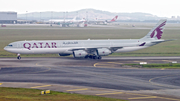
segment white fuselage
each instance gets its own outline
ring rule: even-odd
[[[83,19],[79,20],[73,19],[50,19],[49,22],[52,23],[50,22],[55,23],[76,23],[86,21]]]
[[[150,46],[153,44],[149,45],[141,46],[138,46],[144,42],[141,42],[137,39],[133,39],[135,40],[50,40],[26,41],[19,41],[11,43],[7,46],[4,49],[9,52],[20,54],[52,54],[56,53],[67,54],[72,54],[73,51],[71,50],[81,49],[86,50],[84,49],[93,48],[108,48],[115,47],[119,48],[115,51],[113,52],[126,52],[133,51],[145,48]]]

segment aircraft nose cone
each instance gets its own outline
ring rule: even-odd
[[[5,49],[3,50],[6,50],[7,52],[8,48],[7,46],[3,48]]]

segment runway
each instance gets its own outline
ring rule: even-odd
[[[141,62],[154,63],[168,63],[174,61],[180,62],[180,57],[105,57],[101,60],[79,59],[75,59],[71,57],[62,57],[58,58],[22,58],[22,60],[17,60],[14,58],[0,58],[0,87],[14,87],[31,88],[33,87],[37,89],[47,89],[66,92],[70,92],[84,94],[102,96],[115,98],[119,98],[129,100],[150,100],[154,99],[163,101],[180,100],[180,69],[143,69],[123,66],[122,64],[129,63],[137,63]],[[146,97],[145,99],[141,97]]]

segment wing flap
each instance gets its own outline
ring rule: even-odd
[[[72,51],[81,50],[90,51],[99,49],[104,48],[106,48],[112,51],[113,52],[119,49],[124,48],[122,47],[85,47],[87,48],[83,47],[85,48],[78,48],[70,49],[67,51]]]

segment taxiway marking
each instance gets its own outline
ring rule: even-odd
[[[96,63],[95,62],[94,67],[100,67],[107,68],[107,66],[111,66],[113,67],[112,64],[102,63]],[[97,66],[97,64],[99,65],[101,66]],[[108,68],[109,68],[110,67],[108,67]]]
[[[66,90],[67,91],[78,91],[89,90],[88,88],[81,88],[83,89],[78,89]]]
[[[99,63],[96,63],[95,62],[94,67],[102,67],[106,68],[106,66],[111,66],[114,67],[113,65],[118,64],[122,64],[124,63],[114,62],[103,62]],[[99,65],[101,66],[98,66]],[[109,68],[110,67],[108,67],[108,68]]]
[[[135,62],[143,62],[141,61],[132,61]]]
[[[164,85],[152,82],[152,80],[159,78],[163,78],[173,76],[179,75],[180,74],[177,74],[173,75],[169,75],[156,77],[149,79],[149,82],[153,85],[161,86],[162,87],[166,87],[173,88],[175,87],[171,87]]]
[[[40,86],[30,87],[31,88],[36,88],[47,87],[52,86],[50,85],[42,85],[44,86]]]
[[[163,86],[163,87],[165,86],[157,83],[154,83],[151,81],[158,78],[167,77],[169,76],[162,76],[160,77],[156,77],[149,79],[149,81],[152,85]]]
[[[98,63],[95,63],[94,66],[95,68]]]
[[[128,99],[132,100],[145,99],[153,99],[154,98],[159,99],[163,99],[176,101],[180,101],[180,99],[176,99],[163,97],[153,96],[149,96],[145,97],[140,97],[128,98]]]
[[[108,62],[106,63],[117,64],[122,64],[124,63],[114,62]]]
[[[118,94],[122,94],[124,92],[116,92],[112,93],[108,93],[96,94],[97,95],[109,95]]]
[[[156,96],[150,96],[146,97],[141,97],[129,98],[127,98],[131,100],[140,99],[148,99],[155,98],[159,98]]]
[[[180,101],[180,99],[176,99],[163,97],[155,96],[146,95],[142,94],[129,93],[125,93],[125,94],[134,95],[140,96],[144,96],[145,97],[141,97],[131,98],[127,98],[131,100],[135,99],[133,100],[140,99],[146,99],[144,98],[149,99],[147,98],[151,99],[149,98],[155,98],[156,97],[157,100],[157,98],[161,99],[165,99],[169,100]]]
[[[50,67],[43,66],[45,67],[50,69],[42,71],[36,72],[32,72],[35,73],[39,73],[46,72],[51,70],[51,68]],[[44,65],[39,65],[37,62],[36,65],[37,66],[44,67],[42,66]]]
[[[161,60],[167,62],[173,62],[170,60]]]
[[[180,101],[180,99],[167,98],[163,97],[157,97],[157,98],[170,100],[176,101]]]
[[[129,98],[127,99],[132,100],[145,99],[163,99],[176,101],[180,101],[179,99],[168,98],[164,97],[153,96],[141,94],[130,93],[122,92],[115,92],[111,93],[108,93],[96,94],[97,96],[100,95],[98,96],[103,95],[107,95],[120,94],[134,95],[137,96],[142,96],[144,97],[139,97]]]

